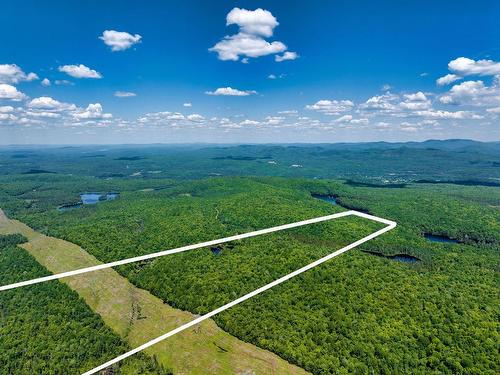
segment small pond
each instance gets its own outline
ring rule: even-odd
[[[88,193],[80,193],[80,201],[75,203],[68,204],[58,207],[58,211],[62,212],[73,209],[81,207],[83,205],[89,205],[96,204],[103,201],[110,201],[115,199],[119,197],[120,193],[116,192],[109,192],[105,194],[92,192]]]
[[[94,193],[84,193],[79,195],[83,204],[95,204],[99,202],[101,195],[102,194]]]
[[[94,204],[98,203],[102,201],[108,201],[116,199],[119,195],[120,194],[115,192],[111,192],[106,194],[96,193],[84,193],[80,194],[80,197],[83,204]]]
[[[338,205],[346,209],[350,210],[354,210],[365,213],[370,214],[368,210],[360,208],[354,207],[348,206],[350,205],[343,204],[340,202],[338,196],[334,195],[320,194],[312,193],[311,195],[312,197],[329,203],[333,205]]]
[[[215,255],[219,255],[221,253],[222,249],[222,247],[218,246],[212,246],[213,247],[210,247],[211,252]]]
[[[212,254],[216,256],[222,255],[223,251],[229,250],[233,250],[235,247],[236,246],[232,243],[225,243],[223,244],[212,246],[209,248]]]
[[[436,235],[428,234],[424,234],[424,237],[428,240],[432,242],[444,243],[451,244],[455,244],[459,243],[459,241],[445,236]]]
[[[337,197],[333,195],[312,194],[311,194],[312,197],[315,198],[325,201],[334,205],[336,205],[338,204]]]

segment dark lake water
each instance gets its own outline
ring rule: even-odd
[[[211,252],[215,255],[219,255],[221,253],[222,249],[220,246],[212,246],[214,247],[210,247]]]
[[[119,193],[115,192],[111,192],[104,194],[90,192],[92,193],[84,193],[80,194],[80,201],[72,204],[63,205],[57,208],[61,212],[81,207],[83,205],[89,205],[96,204],[103,201],[110,201],[115,199],[119,197]]]
[[[445,243],[451,244],[455,244],[459,243],[459,241],[443,236],[427,234],[424,234],[424,237],[428,240],[432,242]]]
[[[337,199],[335,196],[331,195],[312,194],[311,194],[312,197],[315,198],[325,201],[334,205],[336,205],[338,204]]]

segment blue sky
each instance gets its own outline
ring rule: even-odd
[[[109,143],[196,142],[310,142],[422,140],[432,138],[468,138],[490,140],[500,140],[500,29],[498,22],[500,2],[486,1],[240,1],[146,1],[142,2],[54,1],[3,1],[0,20],[0,143]]]

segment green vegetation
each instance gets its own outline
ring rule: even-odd
[[[389,143],[383,142],[352,144],[215,146],[192,145],[104,146],[42,147],[16,146],[0,148],[0,175],[25,173],[31,171],[41,171],[40,177],[49,172],[87,176],[103,179],[113,178],[154,179],[169,178],[176,179],[194,179],[218,176],[270,176],[349,179],[356,181],[380,184],[393,183],[397,184],[420,180],[473,182],[478,183],[500,183],[500,142],[485,143],[463,140],[417,142]],[[302,167],[291,167],[298,164]]]
[[[27,288],[3,292],[0,295],[0,374],[29,374],[80,373],[90,369],[126,351],[127,347],[78,296],[62,283],[46,283]],[[27,252],[15,246],[28,240],[20,235],[0,236],[0,285],[12,283],[21,276],[26,279],[42,276],[47,273]],[[165,374],[169,373],[143,354],[124,362],[120,368],[115,368],[115,373],[132,374]]]
[[[135,287],[125,278],[111,268],[74,277],[64,278],[60,281],[66,284],[80,296],[94,312],[98,313],[106,325],[110,328],[132,347],[136,347],[195,318],[191,313],[173,308],[144,290]],[[213,320],[207,320],[192,330],[187,330],[147,349],[145,353],[153,357],[160,364],[178,374],[206,375],[208,368],[212,373],[225,374],[251,373],[266,374],[273,372],[291,374],[306,374],[304,370],[287,362],[270,352],[241,341],[220,329]],[[60,239],[41,235],[22,223],[2,216],[0,210],[0,233],[21,233],[30,241],[20,246],[26,250],[42,265],[54,273],[91,266],[99,263],[95,258],[76,245]]]
[[[13,159],[12,172],[21,173],[21,163],[31,162],[22,168],[54,171],[58,174],[9,174],[0,178],[0,205],[10,215],[47,234],[76,243],[101,261],[110,261],[331,213],[348,208],[363,210],[399,222],[396,229],[216,317],[217,324],[232,335],[271,351],[315,374],[380,373],[444,374],[495,374],[500,372],[499,345],[500,190],[495,186],[411,183],[418,180],[493,181],[498,178],[498,146],[454,143],[438,149],[434,142],[426,147],[353,146],[351,157],[344,148],[325,145],[306,147],[248,146],[188,150],[195,155],[182,162],[188,153],[184,149],[152,148],[111,149],[105,156],[82,158],[83,152],[97,154],[98,149],[74,149],[72,158],[82,160],[74,166],[44,154],[35,164],[32,157]],[[380,228],[379,224],[353,217],[231,243],[216,249],[202,249],[117,268],[119,273],[172,306],[200,315]],[[119,199],[58,213],[57,206],[77,200],[81,191],[120,191]],[[361,250],[389,255],[407,254],[422,260],[411,264],[375,256]],[[441,235],[458,240],[459,244],[431,243],[423,234]],[[338,206],[311,197],[311,193],[336,195]],[[291,176],[319,177],[332,176],[337,174],[352,181],[295,178]],[[97,178],[98,173],[116,173],[129,177]],[[103,170],[90,172],[92,163],[99,163]],[[272,171],[268,160],[279,160],[278,166]],[[288,168],[292,160],[304,168]],[[224,176],[206,178],[212,172]],[[18,271],[16,280],[25,279]],[[129,176],[140,171],[140,177]],[[237,175],[255,177],[227,177]]]

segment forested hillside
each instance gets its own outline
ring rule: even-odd
[[[0,374],[75,374],[84,372],[120,354],[128,349],[121,339],[108,328],[97,315],[93,313],[79,297],[66,286],[58,282],[50,282],[26,288],[0,292]],[[0,240],[0,285],[6,285],[20,278],[27,279],[38,277],[48,273],[28,253],[15,246],[27,240],[19,235],[1,235]],[[170,374],[151,359],[141,354],[124,362],[120,367],[115,366],[114,374]]]
[[[420,259],[413,263],[404,263],[355,250],[220,315],[215,319],[221,327],[239,338],[270,350],[316,374],[364,372],[409,373],[498,373],[498,279],[495,272],[499,257],[499,193],[497,188],[418,184],[404,187],[372,187],[328,181],[275,178],[216,178],[187,182],[154,181],[163,187],[159,190],[131,188],[138,182],[116,181],[97,181],[95,190],[108,191],[128,187],[117,200],[60,212],[55,209],[62,202],[44,198],[47,182],[35,177],[20,177],[31,199],[35,198],[39,212],[35,214],[17,197],[9,195],[10,213],[37,228],[80,245],[103,261],[109,261],[339,211],[348,208],[363,210],[399,222],[396,229],[362,246],[361,250],[390,255],[405,254]],[[203,249],[118,268],[120,272],[141,288],[147,289],[173,306],[200,314],[207,312],[377,229],[377,224],[356,218],[345,218],[337,221],[237,242],[211,249]],[[74,178],[56,184],[56,196],[64,197],[79,178]],[[424,233],[444,236],[457,240],[456,244],[433,243],[424,238]],[[339,204],[335,205],[313,198],[311,193],[335,196]],[[36,181],[36,192],[28,187]]]

